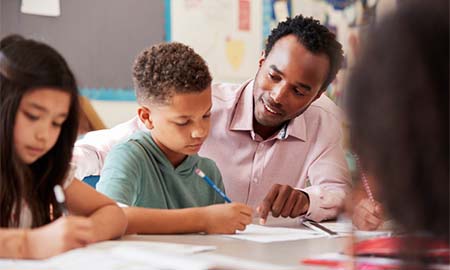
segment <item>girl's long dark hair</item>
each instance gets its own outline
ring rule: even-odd
[[[348,89],[347,107],[352,127],[352,143],[361,160],[363,167],[373,176],[379,191],[379,197],[389,213],[404,230],[411,233],[430,233],[448,243],[449,239],[449,64],[449,38],[448,1],[437,0],[426,2],[422,1],[401,5],[396,13],[385,18],[372,32],[362,56],[351,78]],[[424,252],[426,248],[405,244],[404,248],[410,255]]]
[[[74,77],[66,62],[59,53],[47,45],[36,41],[25,39],[15,34],[4,38],[0,42],[0,227],[17,227],[20,223],[20,213],[23,209],[22,202],[26,203],[32,214],[32,227],[37,227],[49,223],[51,219],[51,214],[56,218],[61,215],[56,203],[52,188],[57,184],[62,184],[68,172],[72,155],[73,145],[77,137],[78,117],[78,88]],[[61,132],[54,146],[43,156],[33,163],[28,165],[22,162],[15,151],[13,138],[13,134],[16,116],[20,102],[26,92],[43,87],[68,92],[72,96],[68,116],[61,128]],[[49,213],[52,208],[53,213]]]

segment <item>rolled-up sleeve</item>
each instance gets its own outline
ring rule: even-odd
[[[343,150],[340,144],[341,136],[340,131],[336,131],[334,138],[334,142],[322,148],[316,159],[312,162],[307,174],[311,185],[301,190],[308,194],[310,201],[310,206],[306,216],[307,218],[318,222],[327,219],[335,218],[344,207],[345,200],[351,189],[351,179],[348,167]]]
[[[87,176],[96,175],[100,175],[103,165],[104,158],[107,153],[103,153],[93,146],[84,144],[74,146],[72,162],[76,164],[75,177],[81,180]]]

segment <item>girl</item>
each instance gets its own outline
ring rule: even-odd
[[[450,240],[449,193],[449,42],[448,1],[405,1],[398,8],[397,12],[385,17],[373,28],[358,64],[356,65],[347,89],[347,107],[352,129],[352,144],[361,161],[361,165],[376,188],[374,194],[382,202],[388,216],[392,217],[401,230],[416,236],[430,235],[443,242],[448,247],[432,251],[428,250],[429,242],[416,242],[412,239],[404,238],[401,243],[401,252],[405,262],[404,269],[438,269],[430,263],[444,257],[448,260],[448,248]]]
[[[72,148],[77,136],[79,103],[77,87],[75,79],[66,62],[59,53],[45,44],[17,36],[9,36],[0,41],[0,222],[0,257],[27,258],[41,259],[49,257],[71,249],[81,247],[91,243],[121,236],[126,228],[126,219],[120,208],[111,200],[92,189],[85,184],[72,178],[74,169],[70,165]],[[54,185],[61,185],[65,190],[67,206],[71,216],[62,216],[53,192]]]

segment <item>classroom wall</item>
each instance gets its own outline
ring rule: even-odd
[[[131,65],[136,55],[145,47],[164,40],[164,1],[127,0],[61,0],[61,17],[49,17],[24,14],[20,12],[21,0],[0,0],[0,38],[11,33],[16,33],[45,42],[56,48],[67,60],[78,80],[80,88],[132,89],[131,72]],[[108,127],[126,119],[135,114],[135,102],[116,103],[95,102],[94,106]]]
[[[54,47],[63,54],[76,74],[81,87],[98,88],[105,87],[124,88],[131,87],[131,65],[134,58],[142,48],[164,40],[164,1],[120,0],[66,0],[60,1],[61,7],[61,17],[48,17],[24,14],[20,13],[20,0],[1,0],[1,5],[0,23],[1,27],[1,36],[11,33],[17,33],[46,42]]]
[[[168,39],[182,41],[192,46],[207,60],[216,81],[240,82],[250,77],[254,76],[264,37],[268,34],[263,31],[265,26],[269,30],[274,24],[267,23],[266,19],[272,16],[271,9],[266,9],[274,3],[268,0],[251,0],[246,8],[240,5],[247,1],[215,0],[207,1],[169,0],[61,0],[61,17],[48,17],[24,14],[20,13],[21,0],[0,0],[0,38],[12,32],[47,42],[64,55],[77,77],[84,94],[91,98],[94,107],[107,126],[111,127],[128,119],[135,115],[137,106],[133,98],[112,98],[107,93],[118,93],[117,89],[132,89],[131,66],[134,58],[142,48]],[[344,46],[349,66],[352,62],[352,54],[347,51],[347,40],[358,30],[348,28],[353,13],[363,13],[358,8],[348,9],[344,12],[333,9],[327,0],[292,0],[292,13],[310,15],[322,20],[326,17],[333,28],[337,29],[338,38]],[[395,6],[396,0],[378,0],[377,13],[382,14],[392,10]],[[327,93],[336,101],[345,86],[341,84],[334,84]],[[337,82],[345,81],[345,69],[339,73]],[[92,89],[97,93],[107,94],[100,98],[89,94]],[[238,26],[247,19],[250,23],[248,28]],[[166,25],[171,31],[166,38],[165,29]],[[165,9],[165,4],[170,7],[168,14]],[[95,91],[100,89],[113,91]],[[132,91],[125,91],[130,95]]]

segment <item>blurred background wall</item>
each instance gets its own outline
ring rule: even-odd
[[[82,94],[90,99],[93,106],[108,128],[135,115],[137,106],[132,88],[131,67],[135,56],[144,48],[156,43],[173,40],[183,42],[191,46],[206,59],[213,75],[214,81],[241,82],[254,76],[256,72],[258,59],[264,47],[265,39],[275,25],[286,17],[301,14],[316,18],[336,33],[345,50],[346,62],[336,81],[328,89],[327,94],[338,103],[345,88],[345,76],[355,57],[353,46],[358,37],[360,30],[374,19],[376,13],[384,13],[394,8],[396,0],[217,0],[41,0],[0,0],[0,37],[15,33],[45,42],[56,48],[67,60],[77,77]],[[39,3],[37,8],[44,9],[44,3],[58,3],[59,16],[44,16],[22,12],[24,7],[31,2]]]

